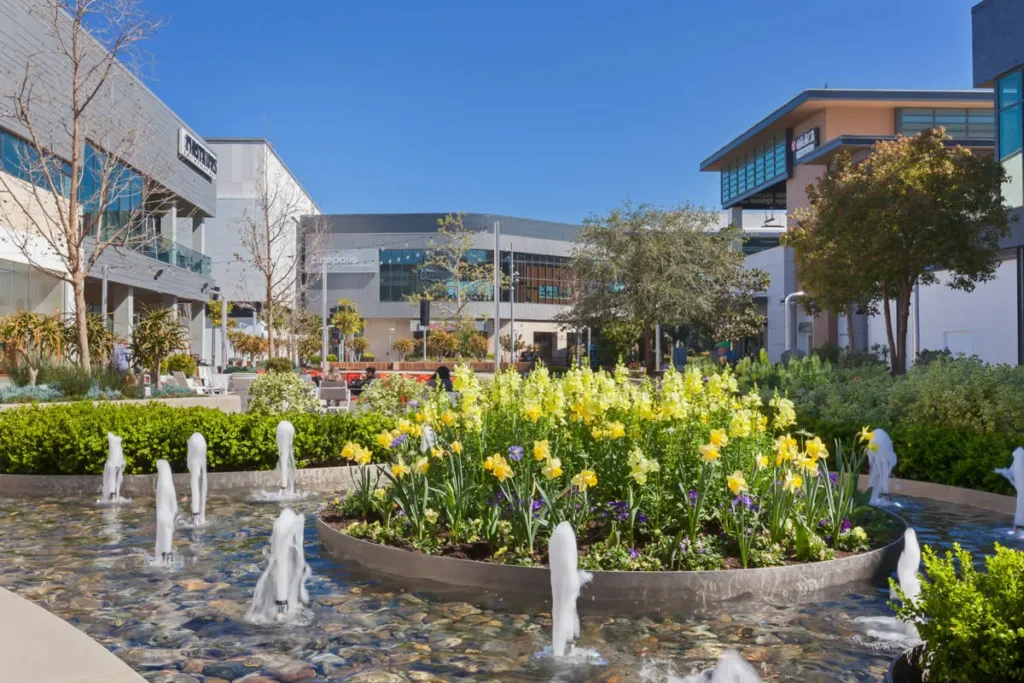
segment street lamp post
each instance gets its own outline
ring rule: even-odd
[[[389,328],[389,344],[388,353],[389,363],[393,358],[392,345],[393,347],[393,336],[396,328]]]
[[[516,350],[516,342],[515,319],[514,308],[516,287],[518,280],[518,275],[515,270],[514,261],[514,251],[510,250],[509,256],[510,266],[510,342],[511,361],[514,367],[517,361]]]
[[[791,313],[791,308],[792,300],[797,297],[801,297],[806,294],[802,291],[798,291],[789,294],[784,299],[785,346],[785,351],[790,351],[795,345],[795,335],[792,330]]]

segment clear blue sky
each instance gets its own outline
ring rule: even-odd
[[[486,212],[572,222],[630,199],[668,205],[687,200],[718,209],[718,175],[698,173],[698,164],[706,156],[802,90],[827,85],[836,88],[969,88],[971,84],[970,0],[859,0],[855,3],[814,0],[689,0],[634,2],[598,0],[382,1],[148,0],[149,11],[169,22],[149,48],[156,61],[149,86],[203,136],[266,136],[325,211],[334,213],[444,211]]]

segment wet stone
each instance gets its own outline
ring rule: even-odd
[[[404,683],[407,679],[397,674],[383,671],[364,671],[350,678],[351,683]]]

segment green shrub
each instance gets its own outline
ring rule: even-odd
[[[252,373],[257,372],[255,368],[240,366],[229,366],[223,369],[223,374],[248,373]]]
[[[181,372],[187,377],[192,377],[196,376],[198,368],[197,361],[191,355],[183,353],[176,353],[168,357],[161,365],[161,373],[166,374],[170,374],[174,372]]]
[[[282,372],[289,373],[294,372],[294,366],[292,362],[289,358],[280,357],[276,357],[267,360],[264,364],[264,367],[268,373],[273,372]]]
[[[321,355],[312,355],[307,360],[308,364],[312,366],[316,366],[320,365],[321,361]]]
[[[422,399],[426,393],[426,388],[423,384],[408,376],[399,374],[392,374],[373,381],[359,396],[360,405],[389,416],[396,417],[408,411],[408,401]]]
[[[210,471],[270,470],[277,465],[276,426],[281,419],[289,419],[296,427],[295,444],[297,462],[301,468],[346,465],[340,455],[341,446],[349,440],[369,445],[377,458],[384,454],[375,443],[376,434],[393,426],[393,420],[371,412],[320,415],[315,413],[289,413],[284,415],[228,414],[209,408],[176,408],[157,402],[143,404],[83,403],[45,407],[29,406],[0,412],[0,472],[23,474],[101,474],[107,455],[107,431],[122,436],[128,474],[154,473],[156,459],[166,458],[176,472],[186,469],[187,439],[196,431],[203,434],[208,444]]]
[[[249,388],[249,399],[248,410],[255,413],[272,414],[299,411],[306,412],[319,410],[319,402],[314,395],[312,385],[304,381],[295,373],[269,372],[255,379]]]
[[[946,551],[944,558],[937,557],[931,547],[925,547],[922,555],[926,577],[922,582],[920,597],[912,603],[905,602],[896,609],[901,619],[914,622],[926,646],[925,661],[930,680],[969,683],[982,680],[999,681],[1024,681],[1024,552],[996,545],[995,555],[985,558],[987,573],[977,571],[970,553],[955,545],[953,552]]]
[[[122,390],[125,385],[126,372],[115,368],[98,366],[93,368],[92,375],[95,383],[101,391],[117,392]]]
[[[329,363],[333,363],[338,362],[338,358],[336,354],[330,352],[327,356],[327,360]]]
[[[19,387],[29,386],[29,369],[34,368],[37,372],[36,385],[48,384],[52,380],[53,371],[56,366],[50,358],[43,356],[36,356],[30,359],[20,356],[16,359],[7,355],[0,363],[0,371],[7,374],[12,384]]]
[[[93,384],[93,379],[90,372],[77,366],[66,365],[54,369],[49,385],[59,391],[63,397],[70,399],[83,398],[88,394]]]

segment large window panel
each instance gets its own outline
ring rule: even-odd
[[[1022,133],[1021,106],[1017,104],[1002,110],[999,115],[999,157],[1003,159],[1021,150],[1022,146]]]

